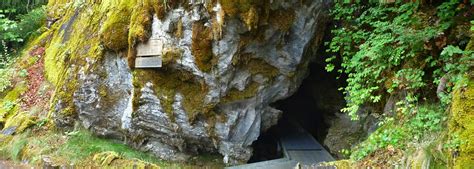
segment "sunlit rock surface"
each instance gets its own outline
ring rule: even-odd
[[[230,6],[228,1],[203,3],[195,2],[178,3],[168,5],[164,12],[154,6],[149,8],[137,9],[136,4],[115,3],[104,0],[100,3],[87,3],[76,5],[64,3],[60,10],[50,12],[50,17],[57,19],[48,33],[49,39],[46,54],[46,74],[49,80],[58,85],[53,103],[53,113],[58,127],[70,126],[76,121],[98,135],[121,140],[138,149],[151,152],[163,159],[181,161],[200,153],[220,153],[225,163],[234,164],[246,162],[252,154],[251,143],[257,139],[261,132],[276,124],[282,112],[271,107],[272,102],[286,98],[294,93],[307,73],[307,65],[312,60],[323,35],[328,6],[328,2],[319,1],[279,0],[256,2],[240,2]],[[163,42],[163,67],[154,69],[133,69],[134,47],[150,38],[159,39]],[[135,19],[142,19],[137,12],[149,12],[141,24],[147,35],[141,35]],[[130,20],[112,22],[110,27],[109,21],[120,14],[115,11],[125,10],[123,18],[130,12]],[[124,26],[129,28],[128,33],[120,34]],[[111,38],[104,30],[109,31],[116,37]],[[92,22],[85,28],[80,27],[86,22]],[[49,6],[58,5],[51,1]],[[58,73],[62,78],[54,78]]]

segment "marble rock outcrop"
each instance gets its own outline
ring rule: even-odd
[[[74,1],[54,0],[49,2],[49,17],[55,21],[42,37],[46,48],[45,60],[46,76],[56,87],[52,107],[52,113],[57,127],[67,127],[77,123],[100,136],[124,141],[132,147],[152,153],[163,159],[181,161],[204,152],[220,153],[228,164],[245,163],[252,155],[251,145],[263,131],[276,124],[282,112],[272,107],[272,103],[290,96],[295,92],[307,73],[307,65],[313,58],[323,36],[328,10],[328,1],[273,0],[257,1],[246,0],[235,2],[229,0],[213,1],[162,2],[158,1]],[[137,56],[136,46],[150,39],[158,39],[163,43],[162,58],[163,66],[159,68],[145,69],[134,68],[134,60]]]

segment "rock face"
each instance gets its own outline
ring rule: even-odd
[[[130,145],[138,149],[151,152],[161,158],[169,160],[185,160],[191,156],[204,152],[218,152],[224,156],[224,162],[231,164],[244,163],[249,159],[252,153],[251,145],[261,133],[276,123],[282,112],[270,106],[271,103],[289,96],[297,89],[306,74],[308,65],[321,40],[325,25],[328,2],[324,1],[276,0],[255,2],[250,0],[235,2],[224,0],[217,2],[171,2],[164,4],[149,2],[119,2],[103,0],[99,3],[50,1],[50,10],[49,15],[57,21],[43,36],[46,45],[46,75],[51,82],[58,86],[52,105],[54,118],[58,127],[71,126],[76,120],[97,135],[126,141]],[[143,43],[151,38],[163,41],[163,67],[154,69],[133,69],[135,46],[139,43]]]

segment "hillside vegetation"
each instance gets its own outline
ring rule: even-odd
[[[370,115],[378,119],[377,129],[361,142],[341,151],[347,159],[325,163],[343,168],[392,167],[425,168],[474,168],[474,0],[448,0],[440,1],[354,2],[335,2],[331,10],[330,40],[324,44],[330,57],[325,58],[327,72],[338,72],[340,80],[346,80],[346,86],[339,89],[345,94],[346,106],[341,111],[348,114],[352,120],[360,120],[361,110],[370,106]],[[119,10],[108,8],[101,21],[95,17],[106,4],[101,6],[81,2],[60,4],[66,9],[76,8],[88,12],[87,16],[97,19],[79,18],[72,30],[83,33],[89,30],[95,30],[95,34],[87,39],[76,34],[65,49],[63,25],[57,24],[51,28],[52,21],[46,14],[51,11],[62,12],[58,9],[46,9],[44,1],[35,1],[27,7],[22,3],[4,3],[0,12],[0,145],[0,159],[46,166],[65,166],[69,165],[89,167],[111,166],[132,167],[191,167],[200,166],[223,167],[221,155],[203,154],[184,164],[176,164],[168,162],[124,144],[125,142],[98,137],[70,118],[77,118],[71,90],[77,89],[76,81],[62,77],[72,71],[71,79],[81,72],[79,67],[69,71],[69,59],[76,59],[86,66],[93,60],[98,63],[105,57],[105,51],[119,53],[129,59],[135,60],[134,45],[148,36],[153,10],[162,19],[170,6],[176,7],[180,5],[165,0],[150,6],[124,2],[117,5],[128,14],[123,21]],[[183,71],[136,71],[132,74],[150,83],[134,85],[132,90],[141,91],[151,83],[162,84],[156,86],[168,115],[173,116],[175,89],[193,94],[184,100],[184,110],[189,111],[190,119],[209,118],[213,128],[220,121],[229,120],[214,117],[214,109],[203,106],[207,88],[204,81],[192,82],[194,75]],[[258,1],[247,0],[233,3],[227,0],[222,0],[223,8],[228,12],[225,16],[243,19],[242,29],[247,29],[251,32],[241,37],[245,43],[237,44],[239,48],[251,42],[254,35],[259,35],[255,43],[259,44],[265,27],[258,27],[258,12],[264,13],[267,20],[279,23],[281,31],[290,31],[292,22],[284,24],[270,19],[269,4]],[[216,27],[208,28],[203,22],[192,26],[195,45],[193,51],[198,57],[196,69],[203,69],[202,73],[215,73],[210,69],[216,65],[212,48]],[[257,59],[243,54],[241,58],[234,60],[237,68],[248,69],[248,76],[266,75],[266,82],[275,82],[280,71],[261,58]],[[244,90],[232,89],[223,100],[225,104],[255,97],[260,90],[256,81]],[[290,78],[309,63],[300,63],[297,70],[284,75]],[[55,123],[56,117],[74,126],[62,127]],[[98,94],[104,98],[109,97],[106,89],[101,88]],[[169,64],[173,64],[183,57],[170,56]],[[86,53],[74,43],[91,47]],[[141,134],[129,140],[143,143]],[[183,37],[182,31],[172,32],[179,39]],[[74,20],[77,14],[72,10],[67,13]],[[64,117],[54,116],[53,111],[61,112]],[[45,59],[45,52],[54,57],[49,60]],[[54,1],[50,1],[49,8],[56,8]],[[61,110],[53,110],[61,104],[65,104]],[[94,11],[86,9],[87,5],[94,7]],[[127,93],[137,98],[142,95]],[[58,97],[69,99],[61,102]],[[286,14],[282,11],[277,11],[281,16]],[[133,106],[139,106],[138,98]],[[60,14],[48,13],[55,16]]]
[[[473,97],[474,71],[474,40],[473,36],[474,26],[473,2],[452,0],[443,2],[409,3],[404,2],[390,3],[336,3],[332,13],[337,25],[332,31],[334,37],[327,44],[329,52],[336,54],[326,59],[327,63],[326,71],[337,71],[343,76],[347,76],[347,86],[341,89],[346,95],[347,107],[342,110],[350,115],[353,120],[357,120],[359,108],[368,106],[375,108],[371,114],[380,118],[379,128],[364,141],[350,150],[343,150],[350,159],[356,161],[354,165],[389,167],[387,166],[440,167],[470,168],[474,166],[473,138],[474,128],[472,121],[474,116]]]

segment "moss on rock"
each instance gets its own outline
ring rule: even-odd
[[[130,1],[125,1],[103,0],[98,2],[84,1],[59,0],[55,1],[50,1],[48,5],[49,12],[49,16],[58,19],[44,35],[52,36],[45,44],[45,75],[50,82],[56,86],[56,91],[53,96],[52,109],[58,117],[75,117],[75,108],[72,102],[72,92],[76,91],[78,86],[75,80],[79,74],[88,74],[100,65],[95,63],[100,62],[103,57],[106,50],[111,50],[117,52],[127,52],[129,66],[133,68],[136,52],[135,46],[139,42],[143,42],[148,39],[151,26],[152,16],[156,12],[158,6],[164,6],[163,1],[156,2],[151,0],[139,1],[134,0]],[[60,105],[58,111],[54,108]],[[174,56],[175,52],[168,55]]]
[[[350,160],[337,160],[339,161],[328,162],[324,162],[320,164],[320,166],[333,167],[337,168],[338,169],[349,169],[354,168],[353,165],[354,162]]]
[[[266,0],[219,0],[220,4],[221,4],[225,14],[231,17],[239,17],[245,24],[248,30],[255,30],[258,26],[259,23],[267,19],[268,18],[268,14],[270,1]],[[259,15],[259,14],[263,14],[264,15]]]
[[[25,83],[18,83],[12,90],[8,92],[2,100],[0,100],[0,123],[4,124],[4,128],[12,126],[12,124],[15,120],[12,119],[12,116],[17,116],[15,115],[19,114],[20,106],[18,103],[18,100],[23,93],[27,90],[27,87]]]
[[[195,59],[196,65],[197,63],[198,68],[205,72],[206,72],[210,71],[212,67],[215,60],[213,62],[214,55],[212,51],[212,30],[210,27],[206,27],[203,22],[195,22],[194,24],[193,22],[192,33],[192,53]]]
[[[458,151],[459,156],[454,158],[454,168],[468,168],[474,166],[474,140],[471,138],[474,138],[474,99],[474,78],[470,77],[468,84],[465,88],[461,88],[454,91],[453,96],[453,100],[451,110],[452,115],[449,124],[449,132],[458,135],[458,141],[462,143],[458,148],[459,152]]]
[[[227,94],[222,100],[223,103],[229,103],[229,102],[241,100],[250,98],[255,96],[258,92],[258,90],[260,86],[260,84],[256,82],[252,82],[251,84],[246,87],[243,91],[240,91],[234,88],[230,90]]]
[[[160,169],[161,167],[155,164],[147,162],[137,159],[124,159],[118,158],[120,159],[113,160],[110,166],[113,166],[121,168],[138,168],[155,169]]]
[[[118,9],[110,11],[107,18],[103,24],[100,30],[100,35],[102,43],[103,41],[104,46],[111,50],[118,51],[128,48],[128,39],[130,19],[131,18],[130,13],[130,7],[128,7],[126,1],[122,1]]]
[[[269,64],[265,61],[261,59],[251,59],[246,64],[248,69],[252,75],[257,75],[259,74],[271,79],[275,78],[280,72],[279,71],[277,68]]]
[[[6,120],[5,124],[5,128],[14,127],[16,127],[15,131],[16,133],[20,133],[24,131],[27,128],[35,124],[36,124],[37,118],[37,117],[28,115],[28,112],[19,112],[17,113]]]
[[[93,156],[93,160],[95,163],[96,164],[100,166],[107,166],[111,164],[113,160],[121,158],[117,152],[111,151],[107,151],[105,152],[98,153]]]
[[[162,57],[162,64],[164,65],[168,65],[174,63],[182,58],[182,55],[183,51],[181,49],[177,48],[166,48],[163,53],[164,53]]]
[[[159,99],[164,110],[167,114],[170,119],[174,120],[174,114],[172,105],[175,101],[175,96],[179,93],[183,96],[183,100],[182,105],[184,109],[188,114],[189,120],[192,121],[200,114],[204,114],[211,110],[205,106],[204,100],[208,90],[207,86],[203,83],[198,82],[191,76],[189,72],[176,71],[172,70],[161,70],[143,69],[138,70],[134,70],[134,76],[133,83],[136,91],[140,91],[144,87],[147,82],[152,82],[153,86],[152,88]],[[135,100],[136,100],[140,97],[135,96]],[[137,101],[134,103],[138,105]]]
[[[289,31],[295,20],[296,15],[294,10],[293,9],[290,9],[286,10],[279,10],[271,11],[270,14],[271,17],[269,19],[269,23],[276,26],[278,28],[284,32],[285,32]]]

